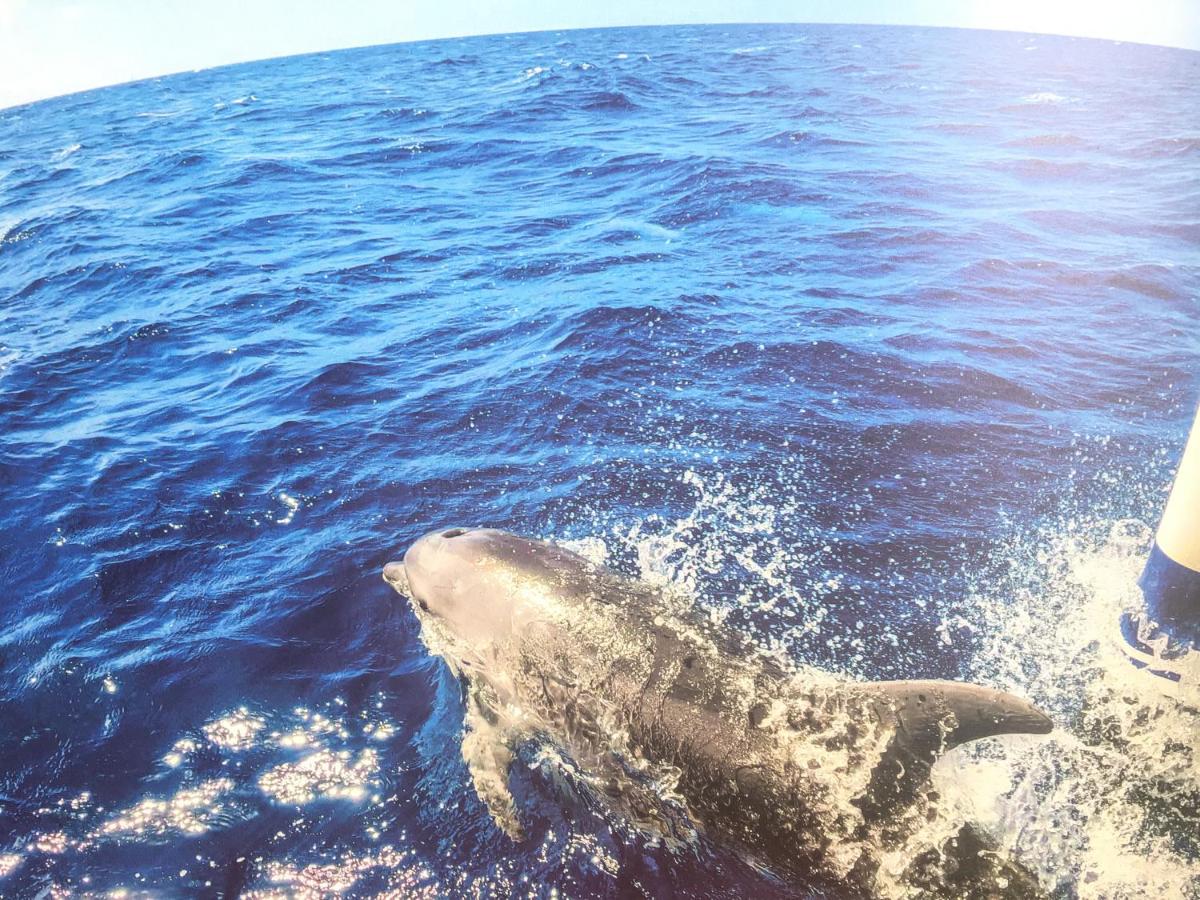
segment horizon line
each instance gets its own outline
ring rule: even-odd
[[[475,32],[362,44],[355,44],[216,63],[210,66],[180,69],[61,93],[0,107],[0,115],[50,101],[158,80],[258,63],[385,47],[510,36],[593,31],[729,27],[800,26],[929,30],[1007,34],[1148,47],[1185,53],[1200,54],[1200,49],[1168,44],[1158,44],[1141,41],[1052,32],[1027,31],[1012,29],[944,25],[821,21],[792,21],[764,20],[729,22],[679,22],[673,23],[539,28],[514,31]]]

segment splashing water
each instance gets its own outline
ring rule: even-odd
[[[972,649],[962,676],[1028,697],[1053,714],[1058,729],[1047,738],[1008,736],[962,747],[944,756],[933,769],[932,783],[943,801],[900,845],[885,849],[878,890],[882,896],[908,896],[914,888],[904,879],[915,859],[940,853],[966,824],[983,830],[1006,853],[1034,872],[1046,893],[1066,888],[1086,898],[1200,897],[1200,690],[1194,680],[1179,687],[1134,668],[1119,647],[1118,615],[1141,602],[1137,582],[1153,533],[1143,522],[1065,517],[1061,522],[999,544],[967,581],[971,588],[962,599],[944,604],[940,634],[947,645],[965,641]],[[788,606],[800,621],[776,613],[757,634],[764,646],[795,646],[795,636],[829,629],[820,605],[801,589],[812,556],[773,537],[782,509],[768,505],[758,490],[742,494],[722,476],[708,483],[690,470],[679,478],[697,493],[692,512],[672,522],[659,518],[611,525],[607,537],[592,536],[562,543],[598,562],[632,558],[637,574],[704,605],[706,580],[731,563],[741,567],[743,587],[725,606],[707,610],[721,620],[752,605],[755,613]],[[768,606],[752,601],[760,588],[780,599]],[[852,857],[858,850],[848,841],[844,851]]]
[[[1196,896],[1200,882],[1200,682],[1184,680],[1178,686],[1133,667],[1120,648],[1116,626],[1121,612],[1140,604],[1137,582],[1153,533],[1143,522],[1074,521],[1003,548],[1000,569],[964,605],[963,616],[978,632],[979,647],[971,667],[975,675],[1006,687],[1019,687],[1058,717],[1059,731],[1035,747],[1005,746],[992,762],[1005,770],[1004,792],[988,797],[1006,830],[1006,843],[1039,872],[1048,886],[1073,885],[1081,897],[1116,898]]]

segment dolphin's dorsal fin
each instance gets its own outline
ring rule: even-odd
[[[873,771],[868,789],[857,803],[868,818],[875,818],[896,807],[912,800],[926,781],[931,767],[941,753],[970,741],[1005,734],[1047,734],[1054,728],[1047,715],[1032,704],[1014,695],[974,684],[945,681],[893,681],[863,685],[880,719],[893,725],[895,732],[885,752]]]
[[[969,741],[1004,734],[1046,734],[1054,728],[1048,716],[1031,703],[1012,694],[970,683],[931,680],[879,682],[870,685],[868,689],[883,701],[882,716],[894,718],[899,738],[910,751],[919,755],[928,754],[932,757]]]

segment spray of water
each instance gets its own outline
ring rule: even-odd
[[[1115,628],[1122,610],[1136,608],[1140,598],[1136,581],[1150,544],[1151,530],[1143,523],[1126,519],[1113,523],[1075,519],[1062,527],[1020,537],[999,548],[992,566],[963,605],[962,616],[978,633],[978,649],[971,664],[977,676],[1006,687],[1019,687],[1056,715],[1061,727],[1049,740],[1033,746],[1003,745],[991,764],[996,776],[963,785],[974,794],[976,806],[994,816],[1008,846],[1036,869],[1047,886],[1071,885],[1083,897],[1192,897],[1200,895],[1200,682],[1172,683],[1133,667],[1122,651]]]
[[[966,573],[967,595],[945,600],[939,610],[943,643],[965,647],[968,678],[1028,697],[1052,713],[1059,728],[1048,738],[1009,736],[969,745],[944,756],[933,771],[933,786],[940,799],[896,844],[875,847],[882,860],[876,887],[882,896],[913,896],[915,865],[940,870],[943,891],[955,864],[946,850],[962,838],[964,826],[986,839],[984,852],[1010,859],[1044,891],[1088,898],[1200,897],[1200,682],[1173,684],[1134,668],[1121,650],[1116,627],[1120,613],[1140,602],[1136,580],[1150,545],[1151,531],[1144,523],[1064,516],[1063,520],[1000,540],[978,570]],[[775,525],[787,512],[760,491],[740,491],[723,478],[709,481],[689,471],[682,479],[696,491],[692,512],[672,522],[657,517],[604,525],[603,533],[571,542],[571,547],[596,561],[633,558],[639,576],[705,607],[704,580],[731,564],[740,568],[743,585],[738,595],[707,606],[708,615],[723,619],[753,603],[760,627],[755,637],[768,649],[795,647],[798,636],[829,631],[820,591],[797,587],[812,584],[813,549],[780,542]],[[1000,897],[1012,886],[1000,875],[993,885]],[[856,663],[850,653],[845,670],[853,675]]]

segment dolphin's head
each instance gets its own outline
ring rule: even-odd
[[[455,528],[434,531],[420,538],[405,553],[403,562],[390,562],[384,567],[383,578],[399,592],[408,596],[423,613],[437,618],[451,632],[475,645],[505,640],[534,621],[555,618],[563,612],[562,603],[579,583],[578,577],[592,568],[582,557],[556,546],[493,529]]]

